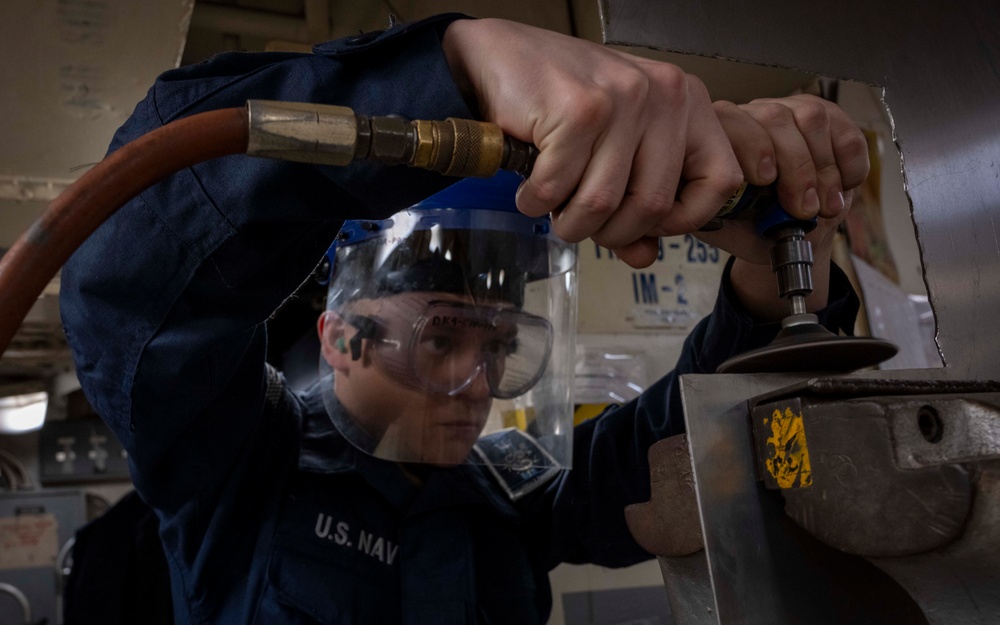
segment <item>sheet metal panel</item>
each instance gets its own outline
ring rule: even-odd
[[[1000,5],[994,0],[973,0],[957,4],[939,0],[843,0],[835,5],[784,0],[601,0],[605,41],[791,68],[837,78],[856,80],[880,87],[894,124],[895,139],[902,156],[904,183],[911,203],[929,296],[938,321],[938,342],[950,376],[975,379],[1000,378],[1000,337],[994,327],[1000,305],[1000,190]]]

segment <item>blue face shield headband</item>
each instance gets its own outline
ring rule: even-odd
[[[386,220],[346,221],[327,255],[330,271],[328,309],[334,309],[351,300],[378,297],[411,291],[442,292],[468,296],[478,301],[502,301],[520,308],[527,283],[567,271],[575,260],[575,253],[552,255],[555,250],[572,247],[551,234],[549,218],[530,218],[518,212],[512,200],[521,177],[505,172],[489,180],[467,179]]]

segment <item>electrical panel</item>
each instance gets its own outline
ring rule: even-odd
[[[58,625],[62,622],[59,600],[65,562],[69,560],[73,538],[77,529],[87,522],[86,494],[81,490],[52,490],[0,494],[0,584],[4,585],[0,597],[0,623],[44,623]],[[26,619],[26,608],[31,620]]]
[[[97,417],[48,422],[42,427],[39,438],[39,463],[40,479],[43,485],[130,480],[126,453],[111,430]]]

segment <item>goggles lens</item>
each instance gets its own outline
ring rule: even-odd
[[[378,314],[364,319],[357,315],[344,316],[346,320],[360,329],[371,340],[373,359],[388,375],[411,386],[445,394],[457,394],[476,382],[477,376],[484,375],[492,397],[506,399],[522,395],[533,387],[544,374],[552,348],[553,336],[551,323],[542,318],[522,311],[450,301],[430,301],[416,315],[409,295],[393,297],[400,305],[383,307]],[[365,326],[376,329],[364,331]]]

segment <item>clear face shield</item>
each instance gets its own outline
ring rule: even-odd
[[[571,466],[572,432],[572,385],[577,296],[575,247],[551,235],[548,220],[530,218],[512,209],[518,179],[507,177],[485,181],[468,179],[383,222],[346,222],[331,252],[332,271],[326,312],[320,324],[324,397],[329,414],[340,432],[357,448],[376,457],[399,462],[452,466],[466,463],[487,464],[514,497],[528,492],[554,472]]]

